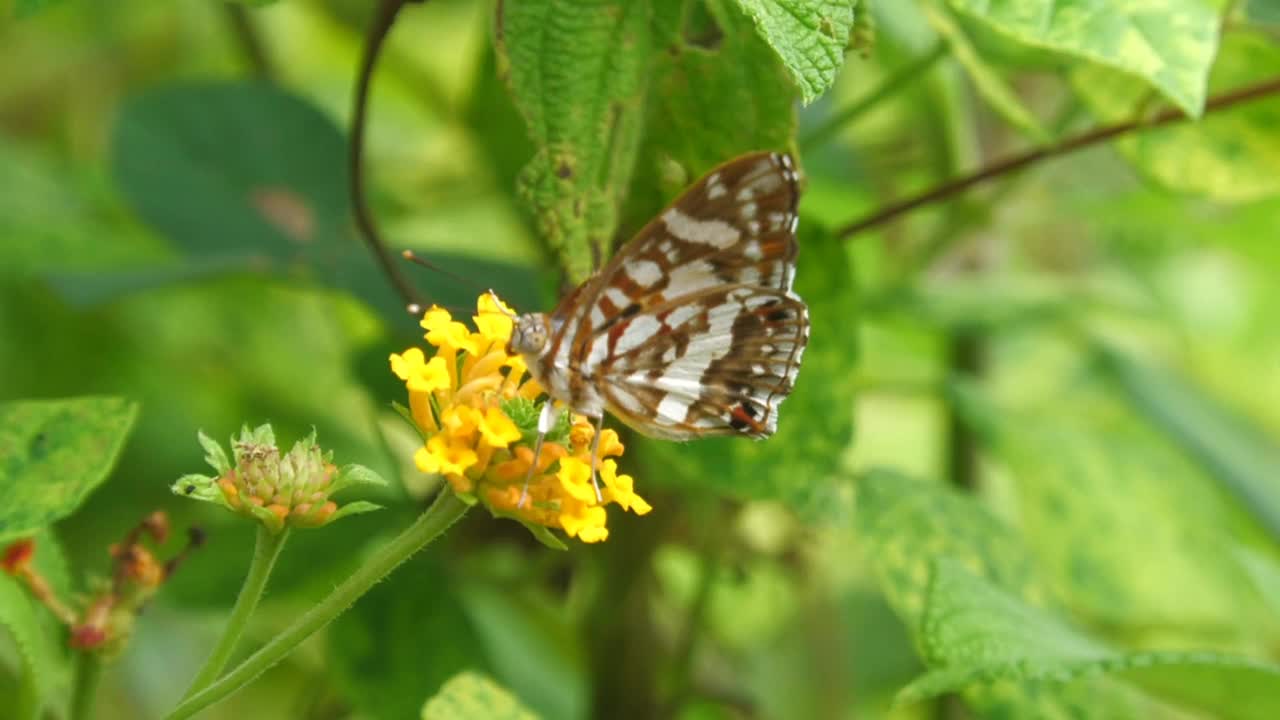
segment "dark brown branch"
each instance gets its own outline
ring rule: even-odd
[[[946,181],[922,193],[891,204],[837,230],[837,237],[846,239],[891,221],[918,208],[950,198],[986,181],[1017,171],[1040,161],[1069,153],[1122,136],[1130,132],[1163,126],[1188,119],[1182,111],[1171,107],[1153,116],[1099,127],[1051,145],[997,161],[975,172]],[[1280,76],[1223,93],[1207,100],[1204,115],[1280,93]]]
[[[348,148],[348,166],[350,178],[351,199],[357,227],[381,269],[406,305],[421,304],[417,292],[402,274],[381,236],[367,202],[363,173],[364,135],[372,74],[385,40],[400,10],[409,0],[381,0],[368,33],[356,83],[350,142]]]

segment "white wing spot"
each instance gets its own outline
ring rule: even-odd
[[[793,215],[791,218],[790,229],[791,234],[795,234],[798,228],[798,215]]]
[[[744,257],[750,260],[759,260],[764,258],[758,241],[751,241],[745,245],[742,252]],[[758,223],[753,222],[758,228]]]
[[[669,231],[676,237],[687,242],[709,245],[718,248],[727,248],[736,243],[740,235],[739,231],[725,221],[717,219],[709,220],[698,220],[682,212],[676,208],[669,208],[661,217],[666,224]]]
[[[627,273],[634,282],[642,287],[648,288],[654,285],[660,281],[662,277],[662,270],[658,264],[649,260],[637,260],[625,266]]]
[[[657,410],[658,415],[674,422],[684,422],[687,416],[689,408],[689,404],[683,399],[676,395],[668,393],[663,398],[659,404]]]
[[[631,298],[622,290],[616,287],[607,287],[604,292],[604,297],[611,302],[616,309],[620,311],[631,305]]]
[[[662,324],[653,317],[646,315],[639,315],[629,323],[618,339],[615,349],[616,354],[625,354],[648,341],[662,328]]]
[[[677,306],[667,317],[666,321],[669,326],[673,328],[677,328],[699,314],[700,310],[696,305],[690,304]]]
[[[756,215],[758,210],[758,206],[756,202],[752,201],[743,204],[740,208],[740,217],[745,220],[753,219]]]

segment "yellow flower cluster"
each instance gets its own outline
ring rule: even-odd
[[[495,514],[514,518],[528,525],[559,529],[586,543],[607,539],[605,506],[613,503],[643,516],[652,507],[634,492],[631,476],[618,474],[615,458],[625,451],[615,431],[605,428],[599,441],[598,470],[604,487],[599,501],[590,478],[591,444],[595,429],[585,416],[574,414],[562,433],[553,431],[543,443],[524,500],[521,493],[533,459],[533,442],[540,401],[551,402],[535,379],[529,377],[523,358],[505,352],[513,328],[512,311],[487,293],[479,297],[474,321],[478,333],[452,318],[448,311],[434,306],[426,311],[421,322],[427,343],[436,350],[430,360],[419,347],[389,357],[392,371],[407,384],[410,416],[425,440],[415,455],[415,465],[424,472],[444,475],[455,493],[468,500],[479,500]]]

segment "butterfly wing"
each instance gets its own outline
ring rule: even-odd
[[[621,322],[610,334],[614,351],[603,364],[599,388],[612,414],[646,435],[681,440],[702,436],[740,434],[764,438],[776,431],[778,407],[792,390],[808,337],[807,307],[799,297],[787,291],[748,285],[731,285],[700,291]]]
[[[572,376],[591,387],[611,412],[642,433],[676,440],[723,433],[768,437],[776,427],[777,407],[791,390],[808,334],[807,308],[791,291],[796,254],[797,176],[789,156],[768,152],[747,154],[716,168],[692,186],[616,254],[612,261],[557,313],[572,336],[568,356]]]

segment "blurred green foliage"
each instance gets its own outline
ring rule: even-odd
[[[278,666],[201,718],[782,718],[945,717],[962,702],[973,717],[1264,718],[1280,716],[1280,98],[1274,96],[1147,131],[1140,121],[1171,106],[1197,117],[1214,95],[1280,75],[1280,9],[1268,0],[1011,0],[590,0],[434,0],[402,8],[377,70],[365,141],[367,197],[392,251],[410,247],[463,280],[405,265],[403,271],[428,301],[467,307],[490,285],[520,310],[546,309],[693,179],[721,161],[754,148],[796,151],[806,176],[796,287],[812,309],[812,343],[774,439],[667,443],[630,437],[622,465],[655,508],[646,518],[617,517],[606,544],[547,550],[518,525],[474,513]],[[290,441],[316,429],[339,463],[363,463],[393,482],[363,497],[386,507],[289,540],[241,649],[270,640],[418,513],[437,484],[411,462],[418,440],[390,407],[405,394],[385,361],[421,334],[350,220],[350,95],[376,4],[346,0],[115,2],[19,0],[0,6],[0,539],[36,533],[35,566],[64,599],[88,592],[111,570],[108,548],[155,508],[209,535],[142,615],[128,648],[107,666],[96,704],[100,718],[161,717],[173,707],[217,635],[252,553],[252,530],[225,513],[170,495],[169,484],[202,465],[197,429],[219,438],[268,420]],[[64,631],[11,577],[0,575],[0,719],[64,716],[73,662]],[[1132,118],[1134,131],[938,201],[850,238],[837,231],[886,204],[1018,152]]]

